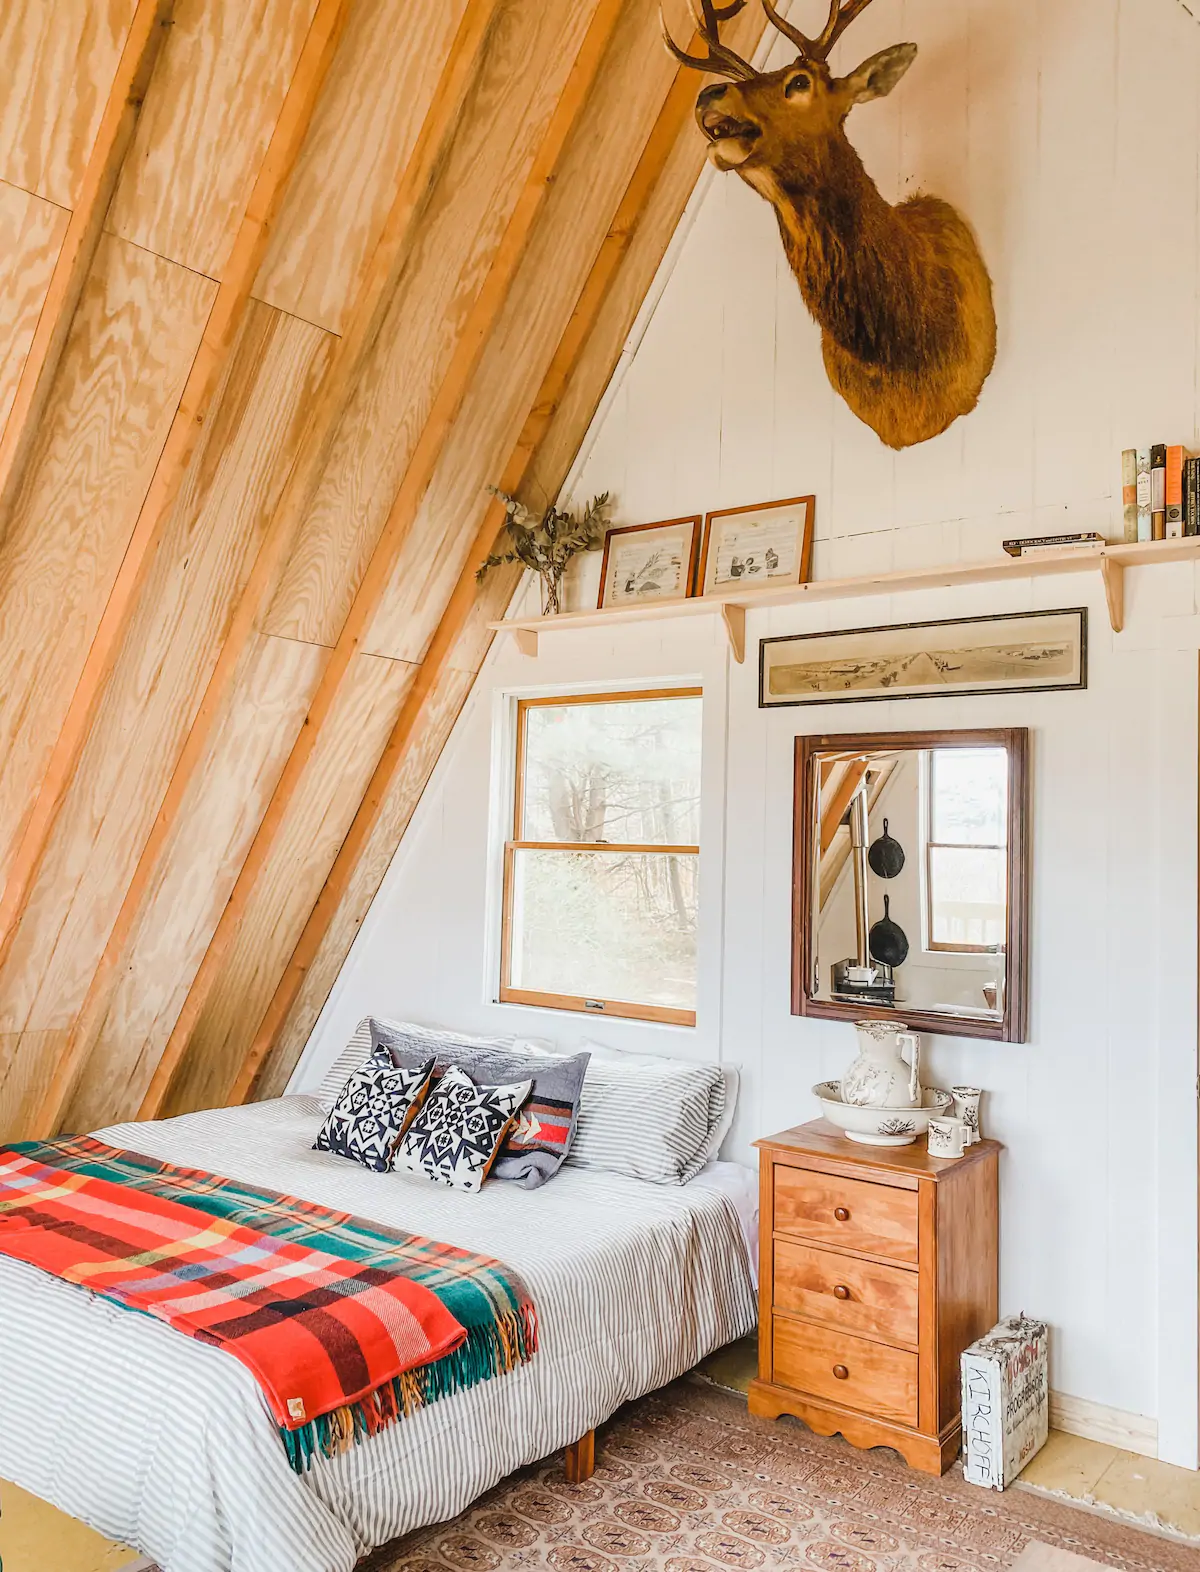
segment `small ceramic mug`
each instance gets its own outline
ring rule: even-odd
[[[930,1118],[928,1126],[928,1151],[930,1156],[943,1159],[952,1159],[962,1157],[965,1147],[970,1144],[967,1138],[967,1127],[960,1119],[948,1118]]]
[[[980,1103],[982,1094],[979,1088],[968,1086],[952,1086],[951,1091],[954,1104],[954,1117],[959,1120],[967,1127],[968,1134],[967,1145],[973,1144],[981,1139],[980,1120]]]

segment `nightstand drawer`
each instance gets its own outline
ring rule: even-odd
[[[773,1323],[773,1380],[777,1384],[886,1419],[912,1426],[918,1418],[918,1355],[810,1324],[775,1317]]]
[[[918,1199],[915,1191],[778,1164],[774,1166],[774,1228],[821,1243],[916,1264],[918,1257]]]
[[[916,1345],[918,1341],[918,1274],[901,1267],[881,1265],[807,1245],[779,1240],[775,1241],[773,1307],[846,1331],[895,1343]]]

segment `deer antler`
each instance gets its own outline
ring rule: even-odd
[[[770,0],[762,0],[763,7],[772,24],[799,49],[802,56],[812,61],[825,61],[834,44],[849,25],[871,0],[831,0],[829,17],[823,30],[817,38],[811,39],[779,14]]]
[[[689,0],[698,30],[709,51],[705,57],[692,55],[681,49],[673,39],[660,6],[660,20],[664,42],[672,55],[683,64],[697,70],[744,80],[753,79],[757,74],[752,65],[719,40],[719,24],[736,16],[744,7],[746,0],[730,0],[726,5],[718,5],[712,0]]]

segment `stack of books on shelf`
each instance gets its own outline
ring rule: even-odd
[[[1145,449],[1128,449],[1122,453],[1122,492],[1125,542],[1133,542],[1194,536],[1200,533],[1200,456],[1192,456],[1183,446],[1158,444]]]

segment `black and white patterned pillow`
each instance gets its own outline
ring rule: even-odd
[[[418,1110],[428,1090],[435,1061],[431,1058],[418,1068],[397,1068],[386,1049],[378,1050],[346,1080],[314,1144],[314,1150],[326,1151],[352,1160],[373,1171],[384,1172],[390,1168],[394,1148]]]
[[[478,1192],[499,1152],[510,1125],[531,1091],[532,1080],[496,1086],[477,1086],[461,1068],[451,1064],[432,1087],[421,1108],[396,1147],[392,1161],[392,1169],[420,1174],[455,1188]]]

